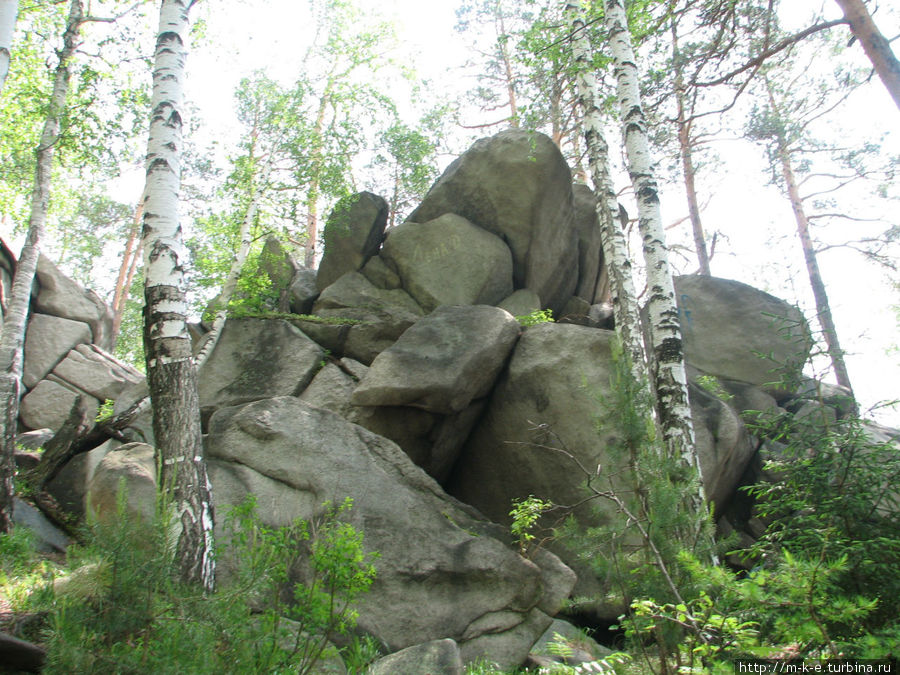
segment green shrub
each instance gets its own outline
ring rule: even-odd
[[[72,553],[81,568],[71,576],[82,583],[58,582],[45,610],[49,611],[47,672],[188,673],[192,674],[285,672],[312,673],[330,648],[328,637],[336,633],[346,635],[355,624],[354,601],[368,590],[374,577],[373,555],[364,553],[362,535],[341,519],[351,507],[349,500],[338,507],[326,506],[321,517],[311,522],[299,521],[288,527],[270,528],[261,522],[250,499],[227,517],[227,547],[220,547],[218,559],[232,562],[236,571],[229,583],[209,595],[177,583],[173,574],[169,524],[161,517],[151,524],[130,519],[121,501],[117,520],[109,524],[95,523],[90,526],[89,545]]]
[[[552,311],[549,308],[544,310],[536,310],[526,315],[517,316],[515,317],[522,327],[526,327],[548,322],[554,322]]]

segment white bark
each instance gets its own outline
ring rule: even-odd
[[[185,265],[187,260],[178,213],[181,169],[182,127],[185,111],[183,90],[190,3],[186,0],[162,0],[153,74],[153,89],[146,169],[146,198],[143,221],[143,239],[145,282],[145,337],[148,381],[153,405],[154,430],[161,467],[161,487],[171,491],[171,502],[183,530],[176,552],[182,580],[213,589],[214,580],[211,488],[207,474],[201,436],[196,374],[187,327],[187,305],[185,295]]]
[[[637,199],[642,248],[648,277],[651,363],[660,428],[670,456],[677,459],[688,471],[696,471],[701,478],[701,491],[695,498],[695,508],[699,513],[703,503],[702,475],[696,449],[688,396],[681,330],[660,209],[658,192],[650,154],[650,147],[639,89],[639,75],[623,0],[606,0],[605,7],[610,50],[613,56],[623,135],[626,149],[629,172]]]
[[[0,0],[0,93],[2,93],[5,81],[9,71],[11,55],[11,50],[18,9],[18,0]]]
[[[72,0],[61,49],[57,51],[58,59],[47,115],[36,152],[36,165],[27,238],[16,267],[9,305],[4,320],[0,342],[0,442],[2,446],[2,460],[0,464],[0,530],[8,531],[11,526],[13,487],[15,435],[21,389],[24,340],[32,287],[46,222],[55,149],[60,133],[60,120],[65,110],[70,80],[69,63],[78,45],[80,30],[84,17],[82,0]]]
[[[588,153],[589,165],[594,186],[605,263],[609,274],[616,330],[625,352],[631,360],[632,371],[638,381],[647,381],[647,372],[639,312],[625,234],[616,217],[619,208],[610,173],[608,146],[604,138],[601,112],[596,102],[599,97],[599,89],[591,64],[591,46],[585,31],[581,2],[566,2],[565,15],[572,28],[571,47],[575,63],[578,98],[583,112],[582,122]]]

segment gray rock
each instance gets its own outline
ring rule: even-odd
[[[382,351],[392,344],[403,332],[423,315],[421,307],[402,289],[387,290],[376,287],[358,272],[349,272],[323,291],[313,308],[313,314],[332,319],[347,319],[357,322],[348,329],[340,350],[335,353],[369,364]]]
[[[21,448],[25,450],[36,450],[43,447],[46,443],[52,439],[55,434],[53,430],[48,428],[43,428],[21,433],[17,435],[15,441],[17,448]]]
[[[411,222],[424,223],[447,213],[454,213],[495,234],[505,241],[513,252],[514,288],[531,288],[540,295],[542,307],[549,307],[556,311],[574,293],[578,279],[578,251],[570,170],[556,145],[544,134],[508,129],[490,138],[481,139],[450,165],[409,218]]]
[[[361,272],[373,285],[381,289],[390,290],[401,288],[401,280],[397,272],[389,267],[379,255],[375,255],[366,263]]]
[[[455,641],[448,639],[436,640],[406,648],[377,660],[366,670],[366,675],[421,675],[425,672],[429,675],[463,675],[464,668],[459,648]]]
[[[46,256],[40,255],[36,271],[36,287],[35,310],[44,314],[89,324],[92,337],[83,342],[91,342],[107,350],[111,349],[112,312],[94,291],[87,290],[65,275]]]
[[[529,289],[518,289],[496,305],[505,310],[515,317],[525,316],[541,309],[540,298],[537,293]]]
[[[811,347],[809,328],[801,312],[795,307],[777,298],[740,282],[704,276],[681,276],[674,279],[682,325],[686,362],[705,373],[756,385],[773,394],[783,394],[787,389],[778,383],[784,375],[796,384]]]
[[[601,645],[589,637],[580,629],[568,622],[555,618],[550,626],[532,648],[532,653],[545,656],[552,655],[552,661],[575,665],[605,658],[614,652],[610,649]],[[567,658],[554,656],[549,645],[554,643],[560,643],[570,649],[572,654]]]
[[[101,401],[108,399],[115,400],[129,384],[136,384],[144,381],[144,375],[136,369],[93,345],[81,344],[69,352],[66,356],[52,371],[55,376]]]
[[[292,284],[299,268],[298,264],[284,248],[277,238],[270,236],[266,240],[259,257],[259,273],[267,276],[271,284],[271,288],[277,299],[277,304],[272,308],[280,312],[289,312],[292,298]]]
[[[50,480],[46,487],[47,492],[52,496],[61,509],[81,520],[86,516],[86,499],[88,486],[93,477],[97,467],[106,455],[111,451],[121,446],[121,442],[111,439],[86,453],[77,454],[68,461],[54,478]]]
[[[317,277],[317,288],[322,291],[346,273],[360,271],[372,255],[376,254],[383,238],[389,210],[388,205],[384,199],[369,192],[362,192],[339,200],[328,218],[323,231],[324,250]]]
[[[359,629],[378,636],[394,651],[441,637],[455,639],[464,651],[478,647],[478,654],[507,667],[523,662],[529,648],[550,622],[548,614],[556,611],[575,578],[569,573],[552,586],[559,590],[553,598],[545,596],[542,570],[493,538],[506,536],[503,530],[479,518],[476,512],[446,496],[435,482],[413,464],[396,445],[330,413],[287,396],[219,410],[210,421],[207,456],[244,474],[243,479],[260,497],[260,504],[274,504],[275,514],[259,509],[264,521],[275,525],[296,514],[308,519],[318,514],[325,499],[339,504],[348,494],[354,498],[354,508],[347,519],[365,532],[367,549],[379,551],[376,580],[359,607]],[[223,513],[221,494],[217,497],[218,513]],[[231,499],[240,498],[239,489],[231,490]],[[566,568],[558,566],[556,574],[565,574]],[[259,476],[251,481],[247,476],[252,472]]]
[[[475,399],[486,396],[519,335],[519,325],[509,313],[499,308],[480,305],[456,307],[443,306],[413,325],[389,348],[378,356],[353,394],[352,401],[355,405],[376,406],[413,406],[432,412],[452,414],[462,411]]]
[[[51,523],[47,519],[38,509],[16,497],[13,506],[13,522],[20,527],[24,527],[31,531],[34,536],[34,544],[37,551],[42,553],[65,552],[69,542],[68,537],[60,530]]]
[[[698,386],[689,384],[689,395],[697,448],[699,454],[707,499],[715,503],[717,510],[730,498],[755,450],[745,426],[736,412],[723,401]]]
[[[57,433],[68,417],[79,396],[81,397],[81,415],[88,427],[92,426],[100,405],[98,400],[51,377],[41,381],[20,401],[19,416],[21,423],[31,429],[49,428]]]
[[[410,407],[392,406],[359,406],[351,403],[352,393],[368,370],[365,365],[346,358],[340,361],[340,366],[330,363],[323,368],[299,398],[306,403],[335,412],[345,419],[397,443],[414,462],[440,483],[447,477],[465,441],[483,409],[483,402],[477,402],[458,414],[445,416]]]
[[[24,350],[23,383],[26,388],[32,388],[58,365],[68,353],[78,345],[91,342],[92,338],[91,328],[84,322],[43,314],[32,314],[27,326]]]
[[[606,302],[609,289],[609,282],[603,256],[600,225],[596,209],[596,200],[593,190],[582,184],[574,184],[573,189],[575,216],[575,226],[578,242],[578,282],[574,294],[591,304]]]
[[[301,266],[297,271],[290,286],[290,311],[297,314],[309,314],[312,308],[313,303],[318,296],[318,290],[316,284],[316,271]]]
[[[157,491],[156,464],[153,447],[140,443],[130,443],[106,454],[97,466],[89,483],[86,496],[86,507],[89,514],[101,521],[107,521],[116,517],[118,510],[118,496],[121,489],[125,491],[125,512],[136,521],[150,523],[156,515]]]
[[[200,370],[198,380],[201,408],[207,411],[216,408],[279,395],[297,395],[305,388],[321,365],[324,354],[321,348],[290,323],[280,319],[233,319],[226,321],[221,337],[209,359]]]
[[[450,213],[423,224],[405,223],[389,230],[380,257],[393,269],[397,270],[403,287],[427,313],[440,305],[462,305],[495,304],[513,292],[512,257],[509,249],[499,237],[474,225],[460,216]]]

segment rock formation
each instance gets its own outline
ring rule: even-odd
[[[355,499],[351,520],[365,535],[366,546],[380,553],[376,585],[360,606],[359,626],[399,655],[384,668],[420,651],[450,672],[479,657],[508,666],[520,666],[573,587],[575,576],[559,558],[543,549],[527,560],[510,547],[506,530],[511,500],[532,495],[571,505],[583,498],[582,478],[560,448],[585,465],[614,475],[618,466],[606,447],[616,429],[597,427],[601,399],[609,393],[613,334],[609,327],[606,279],[592,194],[582,186],[572,186],[570,171],[549,138],[514,129],[480,141],[449,167],[407,221],[385,232],[384,201],[368,192],[343,200],[325,226],[325,255],[318,273],[286,262],[270,274],[280,298],[301,315],[229,320],[213,354],[198,376],[216,513],[254,493],[265,523],[275,526],[318,515],[325,500]],[[692,385],[690,393],[707,492],[718,508],[728,503],[756,450],[739,416],[744,409],[776,409],[804,393],[778,376],[797,374],[809,351],[808,330],[798,309],[739,282],[705,277],[681,277],[676,280]],[[76,287],[44,260],[26,346],[27,391],[20,420],[24,429],[58,428],[78,399],[88,417],[104,398],[113,398],[119,411],[142,395],[141,375],[103,352],[109,318],[92,294]],[[151,446],[132,443],[116,450],[108,446],[75,459],[56,483],[70,505],[83,497],[94,511],[110,511],[120,479],[125,479],[134,510],[151,508],[155,471]],[[521,327],[514,317],[542,308],[565,314],[565,322]],[[152,443],[147,418],[135,422],[134,439]],[[584,507],[575,513],[586,524],[596,517]],[[707,392],[710,379],[731,398]]]

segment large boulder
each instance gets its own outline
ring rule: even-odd
[[[368,371],[368,366],[344,357],[338,363],[329,363],[320,371],[299,398],[311,405],[332,411],[344,418],[394,442],[418,465],[441,484],[449,474],[464,443],[481,413],[485,402],[479,400],[457,414],[443,415],[407,406],[359,406],[350,402],[353,392]]]
[[[201,407],[208,412],[216,408],[281,395],[297,395],[307,386],[320,366],[324,355],[321,348],[298,329],[286,321],[279,319],[232,318],[226,322],[221,337],[209,359],[199,371],[198,384]]]
[[[144,375],[133,367],[117,359],[94,345],[82,344],[69,352],[66,356],[53,370],[53,374],[60,379],[102,401],[109,399],[116,400],[128,385],[136,384],[144,381]]]
[[[24,350],[24,363],[22,379],[25,387],[32,388],[58,365],[71,350],[80,344],[92,342],[91,328],[84,322],[43,314],[33,314],[29,320],[26,332]]]
[[[575,294],[590,304],[605,302],[609,287],[609,281],[603,255],[600,225],[596,209],[597,203],[593,190],[582,184],[574,184],[573,190],[575,213],[575,225],[578,242],[578,266],[579,274]]]
[[[421,675],[425,672],[429,675],[463,675],[465,671],[458,646],[453,640],[445,638],[409,647],[379,659],[369,667],[365,675]]]
[[[349,521],[364,532],[366,548],[379,552],[376,581],[359,606],[359,628],[377,636],[393,651],[435,639],[450,638],[459,643],[464,662],[482,657],[508,667],[520,665],[574,583],[574,575],[554,557],[539,558],[541,567],[525,559],[494,537],[505,538],[504,530],[484,520],[473,510],[449,497],[393,443],[324,410],[310,406],[292,397],[282,397],[219,410],[211,419],[207,446],[218,513],[224,513],[224,498],[235,504],[251,489],[257,496],[262,519],[270,525],[281,525],[295,517],[311,518],[319,515],[326,499],[338,504],[349,495],[355,500]]]
[[[324,249],[316,281],[318,290],[323,290],[346,273],[360,271],[372,255],[376,254],[383,238],[389,210],[387,202],[382,198],[370,192],[362,192],[339,200],[327,220],[323,231]]]
[[[83,322],[90,326],[92,337],[86,340],[108,350],[112,348],[112,312],[95,292],[85,289],[76,282],[62,273],[49,259],[41,255],[37,263],[34,307],[38,312],[65,319]]]
[[[80,401],[78,413],[81,419],[81,424],[88,428],[92,427],[98,411],[100,403],[97,399],[51,376],[42,380],[21,399],[19,410],[20,420],[25,427],[32,429],[48,428],[56,432],[64,425],[76,403]]]
[[[540,294],[542,306],[558,310],[574,291],[578,280],[578,253],[570,170],[558,148],[549,137],[539,133],[512,129],[478,141],[450,165],[409,218],[411,222],[424,223],[453,212],[506,241],[513,254],[514,288],[529,288]]]
[[[313,314],[334,322],[347,320],[353,323],[344,331],[337,353],[368,364],[382,351],[392,344],[406,329],[424,315],[422,309],[408,293],[401,289],[386,290],[375,286],[359,272],[348,272],[322,292],[313,307]]]
[[[770,393],[785,394],[793,387],[779,384],[782,380],[797,383],[803,366],[811,349],[810,332],[802,313],[798,308],[762,291],[736,281],[698,275],[675,277],[675,286],[684,339],[685,360],[690,365],[707,374],[761,386]]]
[[[397,271],[403,287],[425,311],[430,311],[441,305],[496,304],[513,291],[513,269],[511,251],[499,237],[474,225],[462,217],[449,213],[423,224],[404,223],[389,231],[380,256],[391,267]]]
[[[390,347],[378,356],[353,394],[352,401],[355,405],[376,406],[411,406],[443,414],[455,414],[465,409],[475,399],[485,396],[490,390],[519,334],[519,325],[509,313],[497,307],[479,306],[443,306],[413,325]]]

